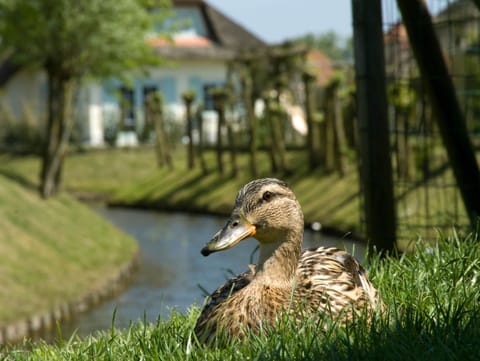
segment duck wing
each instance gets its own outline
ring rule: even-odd
[[[294,294],[298,302],[304,302],[310,311],[319,310],[330,312],[334,317],[350,306],[355,310],[360,310],[366,308],[373,308],[379,301],[378,292],[370,281],[364,269],[355,258],[346,252],[334,247],[320,247],[303,250],[297,270],[297,286]]]
[[[224,284],[218,288],[208,297],[199,317],[197,320],[194,331],[196,335],[203,335],[208,322],[213,314],[213,312],[219,304],[222,304],[225,300],[245,287],[250,283],[254,276],[255,272],[255,265],[249,265],[249,270],[230,279]],[[215,330],[208,330],[211,332]]]

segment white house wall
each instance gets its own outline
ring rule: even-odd
[[[45,123],[47,114],[47,106],[48,86],[46,76],[44,72],[39,70],[23,70],[18,73],[4,85],[0,91],[0,95],[1,111],[7,112],[12,116],[12,120],[18,122],[24,121],[26,114],[32,115],[36,124],[40,127],[45,127]],[[103,131],[102,102],[102,89],[98,85],[91,83],[86,83],[76,96],[74,114],[76,120],[80,122],[79,127],[82,133],[82,140],[88,144],[95,146],[102,146],[104,143]]]
[[[203,103],[204,94],[203,90],[203,86],[208,85],[220,85],[225,83],[226,69],[224,62],[210,62],[193,61],[189,62],[183,62],[168,68],[159,68],[151,71],[148,79],[141,80],[139,86],[157,84],[161,92],[163,91],[162,86],[162,82],[166,79],[174,79],[174,87],[173,94],[163,94],[165,110],[176,119],[182,119],[185,111],[182,99],[182,93],[188,90],[194,90],[197,96],[195,102]],[[136,104],[141,108],[141,101]]]
[[[87,109],[88,114],[87,121],[88,126],[86,130],[88,132],[87,136],[88,142],[91,146],[97,147],[105,145],[104,144],[103,108],[102,97],[102,88],[97,84],[91,84],[88,86],[89,102],[87,105]]]
[[[197,94],[196,103],[204,103],[204,85],[220,85],[225,83],[226,67],[223,61],[210,60],[200,61],[181,61],[173,65],[151,70],[148,77],[136,79],[132,84],[134,92],[135,114],[137,130],[142,129],[144,122],[144,108],[143,89],[147,86],[155,86],[163,94],[165,115],[171,120],[178,121],[183,121],[185,112],[181,94],[188,90],[194,90]],[[119,80],[102,82],[85,82],[82,86],[76,100],[75,110],[76,118],[81,122],[82,140],[90,146],[104,146],[104,129],[120,119],[120,111],[118,91],[122,84]],[[26,107],[37,116],[39,122],[43,122],[46,117],[46,104],[48,89],[45,73],[38,71],[30,71],[26,70],[18,73],[0,90],[0,97],[1,109],[9,112],[18,120],[22,119]],[[210,114],[205,125],[206,139],[212,139],[216,121],[214,115]]]
[[[185,114],[185,110],[181,94],[188,90],[194,90],[196,94],[195,103],[204,103],[204,85],[221,85],[225,83],[226,77],[226,64],[222,61],[211,60],[205,61],[181,61],[173,65],[163,67],[150,70],[148,77],[135,79],[130,86],[134,94],[134,105],[135,123],[137,131],[142,130],[144,123],[144,103],[143,88],[148,87],[156,87],[163,96],[165,117],[171,121],[183,122]],[[99,134],[102,132],[94,127],[105,129],[104,128],[112,123],[112,120],[120,121],[120,108],[119,91],[120,87],[129,85],[122,84],[119,80],[111,80],[103,84],[102,110],[101,114],[102,120],[98,121],[98,112],[94,110],[95,121],[89,121],[91,134]],[[205,125],[205,135],[207,139],[214,137],[213,133],[215,128],[215,122],[210,115],[209,120]]]
[[[0,99],[2,111],[11,113],[15,121],[21,121],[26,113],[28,107],[31,113],[36,116],[36,122],[41,125],[45,120],[46,113],[47,85],[45,73],[31,70],[25,70],[16,74],[15,77],[2,87],[0,91]]]

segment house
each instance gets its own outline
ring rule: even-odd
[[[458,0],[450,3],[438,12],[433,9],[433,14],[432,18],[435,31],[449,69],[455,81],[465,73],[465,63],[473,56],[477,56],[477,61],[480,53],[480,29],[478,26],[480,19],[480,11],[476,5],[471,0]],[[387,78],[402,78],[409,77],[416,72],[416,63],[410,46],[406,29],[402,22],[397,22],[385,32],[384,37],[385,58]]]
[[[335,72],[333,60],[329,58],[326,54],[317,49],[311,49],[306,56],[306,60],[309,67],[317,74],[316,81],[317,86],[322,88],[326,86],[331,79]]]
[[[385,69],[387,80],[391,81],[397,79],[406,78],[411,75],[412,69],[416,63],[411,49],[409,43],[407,32],[405,27],[402,22],[397,22],[388,29],[384,36]]]
[[[104,145],[107,130],[118,124],[128,131],[121,134],[119,139],[120,145],[136,144],[136,133],[143,128],[145,117],[145,99],[152,91],[159,91],[163,94],[165,116],[175,120],[183,119],[184,109],[181,96],[184,91],[193,89],[196,93],[196,101],[204,104],[204,116],[206,129],[213,129],[216,123],[216,114],[212,110],[212,102],[207,89],[226,83],[227,62],[242,50],[251,50],[267,46],[262,40],[203,0],[172,0],[174,15],[165,22],[164,27],[177,24],[170,43],[163,38],[150,37],[147,41],[155,50],[159,57],[166,60],[164,65],[151,69],[147,76],[135,78],[131,84],[124,84],[118,78],[100,82],[91,81],[82,85],[76,100],[76,116],[81,126],[80,132],[83,142],[92,146],[100,146]],[[35,114],[45,114],[45,104],[47,89],[45,75],[37,71],[27,69],[17,73],[4,85],[0,93],[0,101],[3,108],[20,118],[25,111],[34,110]]]
[[[471,0],[458,0],[447,4],[439,9],[431,8],[433,25],[450,75],[457,93],[457,97],[464,112],[468,127],[472,129],[480,129],[480,124],[478,120],[480,113],[480,97],[479,93],[480,79],[478,68],[480,53],[480,9]],[[384,45],[387,80],[389,84],[395,84],[402,81],[406,84],[421,86],[417,64],[409,43],[407,32],[405,27],[401,22],[397,22],[387,30],[384,36]]]

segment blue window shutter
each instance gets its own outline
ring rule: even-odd
[[[196,94],[195,102],[202,102],[203,100],[203,82],[201,78],[196,76],[191,76],[193,77],[190,77],[188,82],[189,84],[189,90],[194,90]]]
[[[168,76],[170,77],[165,77],[160,79],[160,90],[164,98],[165,103],[173,103],[177,101],[177,97],[176,80],[173,76]]]

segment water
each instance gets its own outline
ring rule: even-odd
[[[204,294],[199,285],[210,292],[225,282],[232,272],[236,274],[247,270],[248,264],[254,262],[257,257],[251,258],[257,244],[256,240],[250,239],[244,240],[233,249],[213,254],[208,257],[201,256],[200,251],[206,241],[210,240],[214,233],[223,226],[227,218],[202,215],[196,215],[181,213],[162,213],[138,210],[111,208],[96,208],[97,212],[115,225],[134,237],[138,241],[140,250],[140,266],[127,290],[115,298],[103,303],[97,307],[78,316],[62,326],[63,337],[67,337],[74,332],[81,336],[89,334],[97,330],[105,330],[111,328],[113,315],[115,311],[115,328],[127,328],[131,322],[145,319],[150,322],[156,322],[158,318],[166,319],[173,308],[183,313],[193,304],[201,305],[204,299]],[[304,247],[311,247],[323,245],[333,245],[353,251],[360,260],[364,252],[363,245],[340,239],[329,237],[317,232],[306,231],[305,236]]]

